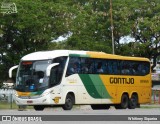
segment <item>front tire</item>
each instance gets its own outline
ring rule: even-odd
[[[61,107],[65,110],[71,110],[73,107],[74,102],[74,98],[73,95],[69,94],[66,96],[65,104]]]
[[[36,111],[43,111],[45,107],[46,106],[39,105],[35,105],[34,108]]]

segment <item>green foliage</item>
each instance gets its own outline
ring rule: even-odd
[[[1,57],[0,70],[0,81],[6,80],[8,77],[8,69],[12,66],[18,64],[21,57],[31,52],[42,50],[65,49],[89,50],[100,51],[111,53],[112,49],[111,36],[110,11],[110,0],[87,0],[33,0],[14,0],[15,5],[16,4],[18,12],[13,14],[6,14],[0,13],[0,53]],[[118,54],[132,56],[141,56],[150,58],[154,57],[157,58],[160,54],[160,44],[159,46],[160,38],[160,0],[112,0],[114,33],[115,49],[115,53]],[[121,44],[119,41],[122,36],[127,36],[130,35],[136,40],[128,44]],[[50,42],[56,39],[60,36],[64,36],[68,34],[69,31],[73,34],[66,40],[61,42]],[[0,0],[0,4],[5,1]],[[12,0],[8,0],[7,2],[13,2]]]
[[[121,45],[118,44],[116,51],[117,54],[130,55],[146,57],[152,59],[150,58],[154,58],[156,59],[160,54],[160,43],[159,45],[160,39],[160,1],[158,0],[138,0],[140,1],[134,0],[123,0],[116,3],[113,8],[119,7],[119,11],[114,10],[114,16],[115,24],[114,22],[115,28],[115,36],[114,34],[116,40],[115,42],[119,41],[119,37],[129,34],[131,34],[134,39],[135,37],[135,41],[131,46],[127,44]]]

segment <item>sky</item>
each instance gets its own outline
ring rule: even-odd
[[[52,40],[52,42],[56,42],[68,40],[67,39],[72,36],[73,33],[72,32],[68,32],[68,33],[58,37],[57,39]]]
[[[135,41],[135,38],[133,38],[129,35],[127,36],[121,37],[120,40],[120,44],[128,43],[131,42]]]

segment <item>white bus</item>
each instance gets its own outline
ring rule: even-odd
[[[17,105],[23,105],[34,106],[34,110],[43,110],[47,106],[62,106],[64,110],[71,110],[74,104],[86,104],[91,105],[92,109],[108,109],[112,104],[118,109],[124,109],[128,108],[133,109],[137,107],[142,103],[150,103],[151,97],[151,83],[150,64],[149,60],[145,58],[131,57],[127,57],[115,55],[108,54],[101,52],[82,51],[60,50],[55,50],[53,51],[45,51],[35,52],[22,57],[19,65],[10,68],[9,73],[10,77],[12,77],[12,70],[18,67],[16,79],[15,94],[15,100]]]

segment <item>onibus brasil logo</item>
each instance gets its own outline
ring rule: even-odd
[[[2,3],[1,4],[1,13],[6,14],[18,13],[17,12],[17,8],[15,3],[8,3],[4,2]]]

